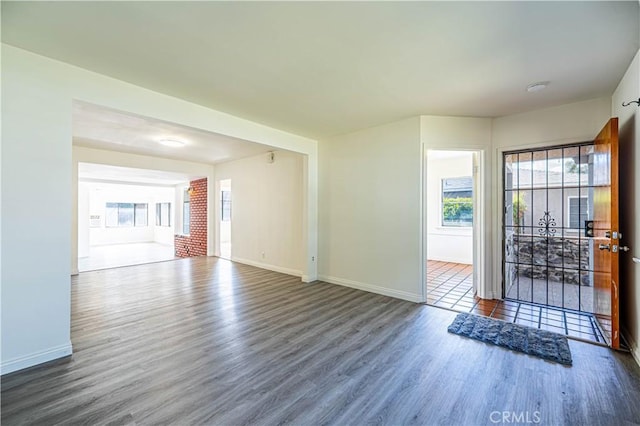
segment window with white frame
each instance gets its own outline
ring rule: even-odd
[[[171,210],[171,203],[165,202],[167,203],[156,203],[156,226],[168,227],[171,226],[170,214]]]
[[[190,196],[189,189],[185,189],[183,193],[183,214],[182,218],[183,232],[184,235],[190,235]]]
[[[105,224],[106,227],[143,227],[148,226],[148,205],[145,203],[119,203],[110,202],[106,203]]]
[[[584,221],[588,220],[589,215],[588,206],[588,197],[576,196],[569,196],[568,199],[568,208],[569,228],[576,229],[582,228]]]
[[[221,193],[221,221],[231,221],[231,191],[227,191],[223,190]]]
[[[472,177],[466,177],[446,178],[442,179],[442,225],[454,227],[469,227],[473,225]]]

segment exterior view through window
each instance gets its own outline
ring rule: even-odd
[[[446,226],[469,227],[473,225],[473,219],[472,176],[466,177],[446,178],[442,179],[442,225]]]
[[[143,227],[148,226],[148,205],[145,203],[118,203],[106,202],[105,227]]]

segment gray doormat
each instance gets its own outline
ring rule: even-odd
[[[507,348],[512,350],[521,352],[566,365],[572,365],[572,358],[567,338],[562,335],[544,330],[536,329],[491,318],[478,316],[460,312],[448,328],[449,332]]]

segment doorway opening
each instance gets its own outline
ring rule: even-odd
[[[187,180],[188,176],[162,171],[137,169],[101,164],[79,162],[78,167],[78,193],[77,200],[78,210],[77,233],[78,254],[77,263],[80,272],[170,260],[176,259],[174,235],[176,185]]]
[[[231,260],[232,254],[232,223],[231,194],[231,179],[220,180],[220,192],[219,196],[220,204],[220,231],[219,235],[220,241],[220,257],[226,259]]]
[[[483,249],[480,229],[482,221],[479,194],[481,188],[479,168],[481,153],[476,151],[428,150],[426,154],[425,169],[425,238],[426,258],[425,291],[427,304],[459,311],[486,313],[492,309],[496,302],[480,299],[477,295],[482,275],[477,260]]]
[[[595,156],[594,142],[508,152],[503,153],[503,285],[504,304],[509,307],[503,314],[509,320],[587,340],[604,343],[603,333],[594,315],[594,232]],[[515,320],[524,305],[527,315]]]

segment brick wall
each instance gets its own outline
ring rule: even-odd
[[[174,239],[176,256],[181,257],[186,257],[203,256],[207,255],[207,179],[205,178],[189,182],[194,191],[190,197],[190,236],[179,235],[175,235]]]

